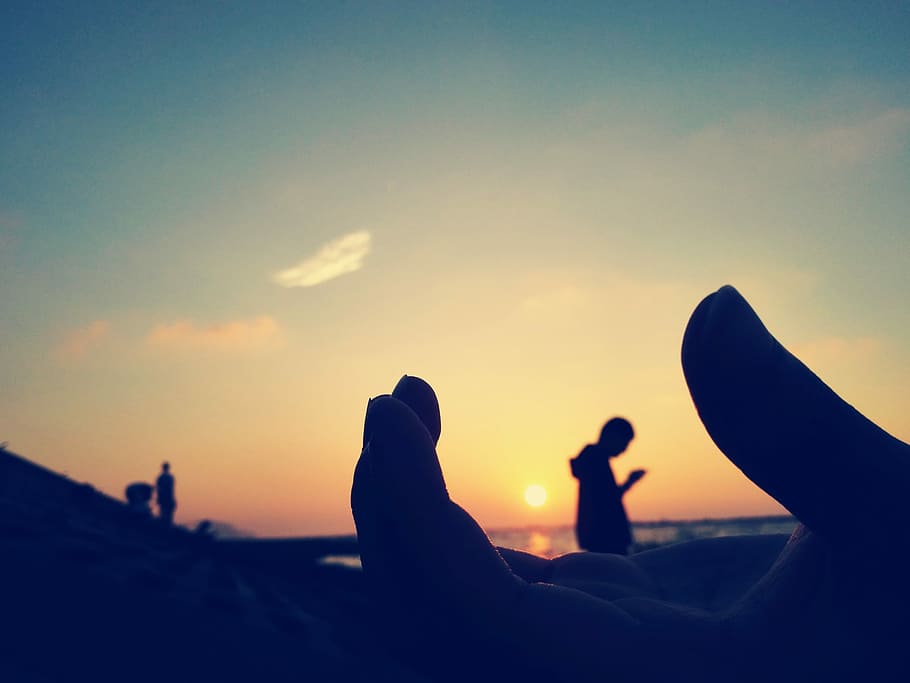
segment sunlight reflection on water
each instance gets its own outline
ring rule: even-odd
[[[696,539],[738,535],[771,534],[790,534],[796,526],[796,520],[788,516],[742,518],[721,520],[671,521],[643,522],[632,524],[635,541],[635,552],[674,543]],[[494,530],[489,532],[490,539],[494,545],[516,549],[549,558],[579,550],[572,525],[551,527],[536,527]],[[321,560],[326,563],[360,567],[359,557],[329,556]]]

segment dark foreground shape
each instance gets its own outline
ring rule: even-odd
[[[316,562],[325,551],[350,553],[352,539],[285,539],[281,541],[218,541],[133,514],[123,503],[0,449],[0,673],[0,679],[12,683],[100,682],[197,683],[333,681],[424,681],[406,664],[394,660],[372,634],[379,626],[360,585],[361,572]]]
[[[682,350],[683,368],[698,414],[718,446],[754,482],[781,502],[802,522],[788,542],[778,537],[739,537],[684,543],[627,557],[580,552],[550,561],[494,548],[471,516],[449,499],[435,447],[436,427],[420,420],[436,397],[382,396],[369,403],[364,428],[364,446],[353,477],[352,502],[367,582],[385,602],[386,627],[417,643],[413,650],[431,652],[439,674],[454,661],[464,670],[483,671],[493,652],[496,672],[514,670],[514,678],[569,681],[902,681],[910,678],[907,649],[910,584],[906,577],[906,558],[910,556],[910,505],[910,446],[888,435],[842,400],[772,337],[737,290],[725,286],[699,304],[686,330]]]

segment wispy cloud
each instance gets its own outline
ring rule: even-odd
[[[296,266],[280,271],[273,275],[273,281],[284,287],[309,287],[317,285],[345,274],[359,270],[371,248],[371,234],[367,231],[357,231],[343,236],[324,245],[313,255],[305,259]]]
[[[846,172],[898,157],[910,146],[910,107],[880,107],[874,103],[853,105],[854,113],[833,117],[824,115],[824,107],[809,102],[798,114],[784,114],[774,110],[758,109],[741,112],[682,136],[657,122],[612,120],[605,114],[581,129],[568,140],[551,148],[557,162],[567,167],[579,166],[589,175],[605,171],[613,181],[635,182],[650,189],[662,184],[670,188],[682,187],[687,195],[699,189],[702,183],[715,201],[719,182],[727,189],[737,179],[744,183],[745,193],[755,193],[757,179],[790,185],[794,180]]]
[[[97,320],[85,326],[69,330],[65,335],[63,341],[55,348],[55,355],[59,360],[66,361],[78,360],[84,357],[91,351],[99,346],[110,334],[110,325],[108,321],[102,320]]]
[[[545,291],[532,294],[521,300],[519,307],[521,313],[533,318],[545,318],[554,313],[571,313],[585,306],[590,300],[590,293],[581,287],[573,285],[564,285]]]
[[[910,109],[900,108],[891,108],[857,123],[831,126],[816,133],[808,139],[808,147],[824,153],[833,161],[845,164],[869,161],[884,155],[897,153],[910,142]]]
[[[778,169],[783,165],[816,168],[836,168],[875,161],[899,153],[910,141],[910,108],[890,108],[855,119],[816,125],[798,122],[767,112],[753,112],[702,130],[688,138],[685,143],[688,151],[700,158],[721,162],[725,159],[740,164],[760,165]]]
[[[856,363],[880,352],[883,345],[881,340],[873,337],[857,337],[853,338],[834,336],[819,338],[793,346],[793,353],[810,366],[819,366],[844,363]]]
[[[1,252],[13,246],[17,240],[18,234],[22,226],[23,221],[19,216],[0,210],[0,252]]]
[[[247,320],[241,320],[213,325],[201,325],[189,320],[183,320],[154,327],[147,335],[147,342],[152,348],[170,350],[195,350],[242,351],[268,349],[280,345],[283,339],[282,330],[276,321],[267,315]]]

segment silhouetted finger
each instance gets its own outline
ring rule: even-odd
[[[366,429],[364,429],[364,445],[355,467],[351,495],[351,506],[357,533],[358,549],[364,573],[370,583],[380,592],[384,589],[392,592],[397,579],[394,567],[389,567],[389,558],[396,551],[392,548],[398,543],[388,531],[382,529],[384,524],[381,513],[381,501],[377,500],[378,489],[373,480],[370,453],[366,445]]]
[[[771,335],[742,296],[729,285],[704,299],[693,313],[685,333],[682,348],[683,370],[699,415],[717,446],[753,481],[774,497],[809,527],[834,543],[878,549],[904,533],[910,514],[904,499],[910,489],[910,446],[890,436],[841,399]]]
[[[421,505],[448,501],[448,495],[439,463],[435,453],[435,443],[424,422],[410,406],[393,396],[381,396],[372,400],[368,406],[364,429],[364,441],[368,450],[374,478],[382,487],[386,496],[400,498],[403,503]]]
[[[457,633],[474,643],[496,644],[495,652],[510,653],[504,661],[523,662],[522,655],[534,652],[533,666],[540,672],[557,673],[569,680],[611,680],[652,680],[667,667],[665,660],[647,659],[654,647],[672,649],[673,668],[699,669],[716,666],[706,655],[714,646],[717,624],[690,610],[632,600],[627,609],[573,589],[541,583],[528,584],[513,573],[472,517],[449,499],[430,435],[412,409],[393,397],[381,397],[370,402],[366,421],[365,452],[368,476],[357,482],[351,500],[360,501],[359,486],[366,485],[379,523],[358,524],[358,531],[377,535],[369,545],[382,555],[382,562],[376,563],[395,577],[388,581],[388,591],[397,591],[422,624]],[[470,647],[456,641],[451,644],[461,657],[478,656]],[[606,642],[610,657],[600,656]]]
[[[381,397],[370,402],[366,423],[368,447],[373,485],[381,494],[381,516],[393,521],[398,532],[409,540],[420,556],[414,560],[419,566],[411,569],[426,572],[433,581],[449,581],[450,592],[469,589],[476,592],[509,590],[516,580],[483,532],[469,516],[449,499],[442,473],[430,435],[414,412],[395,397]]]
[[[427,382],[421,378],[405,375],[399,380],[391,395],[409,406],[415,413],[429,432],[434,443],[438,442],[441,432],[441,420],[439,404],[435,392]]]

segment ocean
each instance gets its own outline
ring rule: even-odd
[[[798,523],[792,516],[767,516],[720,519],[632,522],[634,542],[633,553],[665,545],[694,539],[741,535],[770,534],[790,534]],[[495,545],[517,549],[548,558],[579,550],[575,537],[574,525],[493,530],[487,532]]]
[[[720,519],[632,522],[634,540],[633,553],[689,540],[727,536],[766,534],[791,534],[798,522],[791,516],[767,516]],[[548,558],[580,550],[576,541],[573,525],[559,525],[487,530],[489,536],[494,545],[520,550]],[[321,561],[355,567],[360,567],[359,557],[327,555]]]

